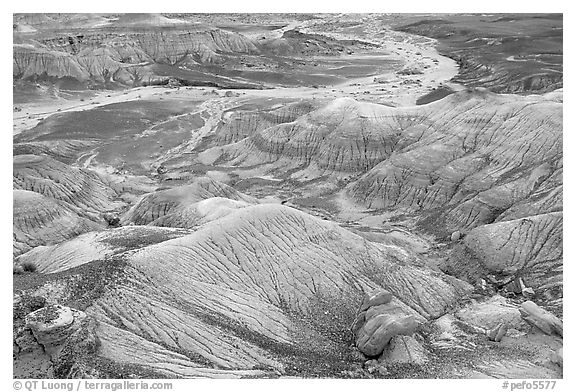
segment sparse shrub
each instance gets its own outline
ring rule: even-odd
[[[29,296],[31,297],[26,297],[23,302],[28,308],[30,313],[31,312],[32,312],[42,308],[46,306],[46,300],[44,297],[38,296]]]
[[[13,267],[13,274],[17,274],[17,275],[25,273],[22,267],[20,265],[14,264]]]
[[[37,266],[31,262],[24,262],[20,264],[20,265],[25,273],[26,272],[33,273],[37,271]]]
[[[116,214],[110,213],[105,213],[103,217],[109,226],[110,227],[119,227],[120,225],[120,219]]]
[[[46,306],[46,300],[44,297],[36,296],[31,296],[28,294],[23,294],[20,301],[13,306],[13,320],[23,319],[26,315],[32,312],[42,308]]]

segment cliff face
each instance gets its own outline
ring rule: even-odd
[[[25,45],[14,45],[13,54],[13,77],[18,79],[23,78],[31,78],[45,76],[57,78],[71,77],[81,81],[88,80],[89,76],[87,70],[83,69],[75,58],[67,53],[57,52]]]
[[[237,34],[213,28],[209,28],[183,31],[173,30],[139,30],[133,31],[115,31],[95,29],[73,35],[56,35],[51,37],[46,33],[36,40],[28,40],[24,43],[14,45],[13,60],[13,77],[19,79],[31,79],[42,77],[62,78],[69,77],[82,81],[105,83],[116,82],[131,85],[139,84],[152,76],[147,66],[151,64],[185,65],[212,64],[224,61],[226,57],[241,54],[258,54],[260,49],[249,39]]]
[[[278,36],[256,37],[253,32],[248,36],[204,24],[180,21],[159,16],[144,16],[128,20],[132,17],[108,18],[106,22],[87,23],[86,28],[80,29],[74,23],[69,26],[63,21],[59,29],[57,22],[49,20],[49,24],[56,24],[57,28],[46,28],[40,23],[37,32],[24,32],[14,29],[13,78],[18,80],[55,82],[66,77],[79,81],[90,87],[113,87],[165,84],[175,79],[183,84],[209,86],[256,88],[276,84],[310,85],[317,82],[300,70],[304,66],[318,66],[314,56],[336,56],[374,49],[375,45],[355,40],[340,40],[317,34],[310,34],[289,30]],[[335,75],[320,75],[319,68],[313,68],[319,79],[332,82],[343,79]],[[267,36],[267,26],[255,26],[254,31],[261,29]]]

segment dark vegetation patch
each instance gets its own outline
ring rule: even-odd
[[[115,256],[104,260],[100,260],[81,265],[61,272],[49,274],[35,274],[13,275],[13,294],[27,295],[27,293],[35,290],[47,284],[64,284],[67,289],[65,296],[59,304],[80,310],[84,310],[105,293],[107,286],[123,278],[122,273],[127,263],[122,256]]]
[[[19,301],[13,308],[13,320],[15,321],[24,318],[28,314],[42,308],[46,306],[46,298],[39,296],[34,296],[27,294],[22,294]]]
[[[24,262],[19,265],[21,266],[23,271],[26,272],[32,273],[36,272],[37,268],[37,267],[34,263],[30,262]]]
[[[73,280],[68,286],[70,301],[66,305],[79,310],[84,310],[105,293],[108,285],[123,279],[122,273],[126,265],[122,256],[115,256],[105,260],[88,263],[77,268],[85,267],[83,271],[78,271],[78,279]]]
[[[184,229],[180,229],[173,231],[150,227],[140,228],[135,227],[130,229],[131,231],[130,235],[122,236],[118,235],[112,236],[108,236],[104,242],[114,248],[124,251],[143,248],[147,246],[162,242],[185,235],[190,233],[190,231]]]

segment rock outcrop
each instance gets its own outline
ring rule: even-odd
[[[508,325],[503,323],[501,323],[491,329],[486,331],[487,338],[491,340],[491,341],[500,342],[502,339],[506,334],[508,330]]]
[[[500,286],[520,278],[525,285],[536,293],[542,293],[546,291],[562,292],[563,254],[562,246],[563,236],[562,230],[563,220],[562,212],[551,213],[538,215],[481,226],[470,231],[464,240],[461,248],[451,258],[449,270],[456,276],[472,281],[476,281],[489,275],[497,277]]]
[[[418,322],[413,314],[408,314],[399,306],[392,303],[393,295],[386,291],[377,291],[370,294],[366,294],[355,320],[351,328],[356,340],[356,345],[363,354],[369,357],[379,356],[384,350],[396,335],[410,335],[415,332],[418,327]]]
[[[57,305],[51,305],[35,311],[27,315],[25,319],[26,327],[30,329],[36,340],[40,344],[48,351],[64,343],[79,327],[79,325],[86,316],[86,313],[70,308]]]
[[[392,338],[388,346],[384,350],[378,361],[388,364],[396,364],[425,365],[429,360],[427,351],[413,336],[407,336],[397,335]]]
[[[563,335],[563,325],[562,321],[551,313],[540,307],[531,301],[526,301],[521,306],[520,311],[524,319],[529,323],[548,335],[556,334],[562,337]]]
[[[93,356],[99,348],[99,340],[95,333],[96,327],[96,322],[82,311],[53,303],[26,314],[23,318],[15,312],[14,321],[14,372],[20,377],[27,377],[42,376],[52,378],[92,378],[101,376],[99,370],[93,367]],[[19,312],[22,307],[20,302],[18,309]]]
[[[497,295],[487,300],[471,304],[457,311],[455,315],[460,320],[471,325],[488,330],[497,329],[500,324],[504,324],[511,328],[519,330],[525,330],[529,327],[522,319],[520,311],[517,306],[508,303],[504,297]]]

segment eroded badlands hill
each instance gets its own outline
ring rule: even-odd
[[[24,15],[15,15],[13,63],[13,76],[21,90],[29,82],[51,83],[60,88],[67,89],[71,86],[118,88],[175,83],[197,86],[217,86],[227,88],[262,88],[274,84],[310,85],[323,81],[330,83],[342,80],[337,72],[332,75],[321,75],[316,67],[329,71],[332,65],[329,58],[345,53],[351,54],[355,51],[373,49],[376,45],[356,40],[338,40],[320,35],[302,33],[296,30],[283,31],[284,25],[261,26],[264,32],[270,27],[275,34],[255,37],[199,22],[197,17],[191,15],[184,19],[170,18],[159,15],[135,15],[116,17],[112,15],[92,15],[93,23],[87,22],[85,26],[66,22],[65,18],[53,14],[47,21]],[[311,61],[310,56],[325,56],[323,60]],[[308,75],[313,69],[317,75],[314,79]]]
[[[432,19],[415,16],[409,21],[400,21],[395,27],[400,30],[439,39],[441,51],[459,62],[461,71],[454,80],[465,85],[486,87],[496,92],[511,93],[549,92],[562,87],[563,82],[562,43],[563,45],[562,14],[502,14],[460,15],[437,15]]]
[[[356,307],[365,291],[384,287],[395,295],[399,311],[414,316],[419,323],[440,316],[453,306],[470,287],[465,283],[425,267],[416,257],[399,248],[370,243],[333,223],[323,221],[291,208],[275,205],[263,205],[242,208],[203,226],[193,233],[173,240],[162,239],[158,245],[141,246],[136,252],[121,253],[122,257],[106,259],[106,242],[130,240],[123,231],[137,228],[116,229],[104,237],[84,236],[58,246],[30,253],[23,259],[36,264],[44,272],[62,272],[78,265],[78,260],[116,265],[114,278],[103,281],[100,276],[84,277],[104,286],[96,292],[82,293],[64,289],[56,301],[69,304],[83,301],[86,314],[98,322],[94,332],[100,343],[98,353],[105,358],[170,376],[238,376],[244,374],[264,374],[268,371],[291,372],[292,361],[311,361],[305,368],[346,369],[347,330],[353,320]],[[69,287],[72,282],[57,275],[48,279],[43,287]],[[88,364],[74,363],[75,376],[80,376]],[[158,228],[139,229],[148,235],[159,236]],[[96,357],[75,360],[97,361]],[[97,256],[87,259],[87,252]]]
[[[198,155],[203,162],[222,161],[240,170],[245,166],[250,173],[258,172],[287,179],[305,181],[321,184],[327,181],[347,184],[340,195],[375,212],[380,211],[392,216],[414,216],[421,228],[444,238],[457,231],[465,233],[478,226],[517,219],[528,222],[544,220],[552,225],[551,236],[543,226],[533,225],[534,236],[524,243],[512,242],[517,250],[524,249],[522,264],[531,265],[541,246],[536,239],[545,239],[546,245],[559,250],[559,254],[545,259],[557,270],[561,265],[561,228],[562,194],[562,93],[525,97],[497,95],[479,89],[455,94],[429,105],[410,108],[391,108],[344,99],[339,99],[292,122],[273,126],[256,132],[236,143],[214,148]],[[496,272],[507,274],[506,265],[500,265]],[[338,203],[339,199],[327,194],[324,199]],[[500,225],[485,227],[496,230]],[[471,231],[470,237],[477,235],[477,231]],[[484,244],[489,250],[492,242]]]
[[[500,57],[486,73],[463,67],[458,72],[454,62],[437,54],[432,39],[391,30],[391,25],[442,32],[455,30],[459,22],[418,24],[410,17],[367,15],[84,15],[15,15],[14,67],[15,115],[13,181],[14,251],[14,377],[335,377],[350,378],[447,377],[552,378],[562,377],[563,313],[563,167],[561,78],[552,80],[516,63],[524,58],[504,59],[520,72],[505,79]],[[506,92],[550,91],[539,95],[505,95],[452,83],[466,79],[465,84],[489,86],[500,83]],[[466,41],[462,53],[477,45],[483,53],[499,47]],[[476,29],[450,39],[456,40],[478,35]],[[489,19],[493,29],[508,21]],[[511,21],[526,27],[524,16]],[[86,88],[116,88],[95,93]],[[226,92],[209,86],[235,87]],[[557,19],[545,17],[546,27]]]
[[[13,164],[14,236],[14,255],[16,256],[38,245],[54,244],[88,231],[95,230],[107,226],[100,214],[118,207],[119,203],[115,201],[117,194],[104,179],[94,172],[70,166],[44,155],[15,155]]]

